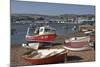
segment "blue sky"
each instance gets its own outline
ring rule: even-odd
[[[95,6],[85,5],[79,5],[65,4],[60,4],[46,3],[32,2],[25,2],[27,1],[23,2],[12,0],[11,0],[11,13],[16,13],[20,14],[18,13],[22,14],[20,13],[24,14],[22,13],[26,14],[24,13],[29,14],[36,14],[49,15],[53,15],[68,14],[95,14]]]

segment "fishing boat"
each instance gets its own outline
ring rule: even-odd
[[[73,37],[65,40],[64,43],[64,48],[68,50],[76,51],[80,51],[89,49],[89,45],[90,37],[86,36],[82,36],[84,37]]]
[[[27,53],[22,56],[22,58],[26,63],[26,61],[32,64],[47,64],[56,63],[63,62],[64,61],[65,53],[65,49],[61,48],[62,49],[42,49],[34,51]]]
[[[26,41],[31,41],[35,42],[33,41],[42,42],[53,42],[55,40],[56,36],[56,30],[48,25],[43,25],[45,26],[36,27],[36,28],[31,26],[28,28],[27,33],[25,37],[26,37]]]
[[[56,37],[56,29],[48,25],[36,26],[35,24],[35,27],[32,23],[28,28],[27,30],[27,34],[25,35],[26,43],[24,43],[23,42],[22,47],[30,49],[37,49],[41,46],[42,46],[46,45],[44,46],[49,47],[53,46],[51,45],[55,39]]]

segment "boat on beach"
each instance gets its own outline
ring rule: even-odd
[[[27,31],[27,35],[26,33],[25,38],[27,43],[25,45],[23,42],[22,46],[25,48],[34,49],[38,49],[40,45],[41,46],[46,44],[46,46],[52,45],[50,44],[55,40],[56,36],[56,29],[48,25],[38,26],[33,26],[32,24],[28,27]]]
[[[53,42],[56,37],[56,30],[48,25],[44,25],[46,26],[36,27],[37,28],[30,27],[28,28],[27,33],[25,37],[26,39],[26,41],[31,41],[35,42],[33,41],[42,42]]]
[[[22,56],[22,58],[26,63],[26,61],[32,64],[48,64],[55,63],[64,62],[65,56],[65,49],[43,49],[39,50],[30,52],[32,53],[27,53]]]
[[[89,45],[90,37],[86,36],[82,36],[84,37],[73,37],[65,40],[63,44],[63,47],[68,50],[76,51],[80,51],[89,49]]]

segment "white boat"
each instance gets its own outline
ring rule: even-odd
[[[64,42],[64,46],[63,47],[68,50],[76,51],[80,51],[89,49],[89,45],[90,37],[86,36],[84,37],[73,37],[65,40]]]
[[[24,44],[23,42],[22,47],[29,49],[37,50],[39,48],[40,44],[41,43],[30,43]]]

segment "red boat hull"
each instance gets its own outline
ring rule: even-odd
[[[89,44],[88,46],[89,42],[88,41],[85,41],[81,42],[72,42],[64,43],[64,48],[68,50],[77,51],[88,50],[89,48]]]
[[[87,42],[68,42],[70,43],[65,43],[66,48],[67,47],[74,48],[80,48],[84,47],[89,43]]]
[[[30,36],[26,35],[26,41],[32,41],[45,42],[53,42],[55,40],[56,36],[56,34],[43,34],[45,35],[40,35]]]
[[[47,64],[56,63],[63,62],[64,61],[65,53],[59,55],[55,55],[50,57],[45,58],[37,59],[28,58],[23,56],[22,58],[27,62],[31,63],[32,64]]]

